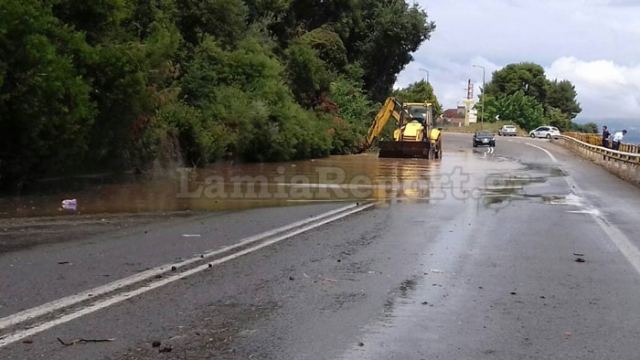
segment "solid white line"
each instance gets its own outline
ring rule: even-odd
[[[636,271],[640,274],[640,249],[620,230],[614,225],[608,222],[601,212],[591,205],[589,201],[584,196],[583,198],[587,209],[583,213],[590,215]],[[565,176],[564,178],[571,191],[578,193],[584,193],[570,176]],[[556,163],[559,161],[549,151],[541,147],[527,143],[527,145],[532,146],[544,151]]]
[[[336,214],[351,209],[355,208],[358,204],[351,204],[346,206],[300,221],[242,239],[238,243],[215,250],[208,251],[201,255],[176,263],[165,264],[107,284],[56,300],[22,311],[0,319],[0,330],[4,329],[57,310],[77,304],[90,298],[100,296],[108,293],[154,277],[163,274],[170,270],[173,265],[177,268],[185,266],[201,260],[215,256],[277,234]]]
[[[547,154],[555,164],[556,163],[559,161],[557,159],[551,152],[544,148],[527,142],[526,145],[537,148],[537,149],[541,150]]]
[[[219,265],[242,256],[282,241],[315,228],[367,209],[375,205],[371,203],[353,209],[324,219],[280,236],[257,245],[197,267],[145,285],[145,286],[123,293],[119,293],[110,298],[95,302],[85,307],[56,319],[43,323],[31,328],[18,331],[0,339],[0,348],[47,330],[51,328],[68,322],[83,316],[100,310],[166,285],[200,272],[207,270],[211,266]]]

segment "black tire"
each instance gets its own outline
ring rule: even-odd
[[[531,138],[535,138],[535,134],[533,133],[531,134],[530,135]]]
[[[547,139],[551,139],[551,135],[549,134],[547,134],[546,137]]]

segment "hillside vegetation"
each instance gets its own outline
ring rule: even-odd
[[[154,162],[180,161],[196,167],[224,158],[252,161],[277,161],[347,153],[357,149],[378,105],[391,91],[397,75],[411,59],[411,54],[436,29],[423,10],[404,1],[343,0],[0,0],[0,187],[15,189],[42,176],[102,170],[144,170]]]

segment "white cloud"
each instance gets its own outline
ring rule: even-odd
[[[426,78],[426,74],[420,69],[428,69],[430,77],[430,82],[433,84],[440,102],[446,107],[454,107],[465,98],[467,92],[468,80],[471,80],[474,85],[474,99],[480,92],[480,88],[482,84],[482,70],[478,68],[474,68],[473,65],[480,65],[485,67],[486,75],[486,81],[490,81],[492,72],[502,67],[482,57],[473,57],[467,61],[459,62],[446,58],[435,59],[424,63],[418,60],[411,63],[407,67],[399,76],[396,85],[398,87],[403,87],[409,84]]]
[[[584,116],[590,118],[611,118],[628,119],[640,118],[640,64],[631,67],[617,64],[609,60],[582,61],[574,57],[563,57],[553,62],[546,70],[548,77],[569,80],[575,85],[583,110]]]
[[[611,118],[638,118],[638,91],[640,63],[640,22],[640,0],[541,0],[533,2],[526,0],[418,0],[419,5],[426,9],[431,20],[435,21],[437,28],[432,37],[414,54],[415,60],[399,76],[396,86],[404,86],[423,77],[420,67],[430,70],[430,80],[445,107],[452,107],[465,96],[466,80],[471,78],[478,86],[481,82],[482,72],[471,64],[486,65],[488,80],[491,72],[507,64],[528,61],[539,63],[547,69],[550,77],[571,80],[576,86],[583,109],[582,117],[590,119],[605,116]]]

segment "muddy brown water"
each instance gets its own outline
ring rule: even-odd
[[[377,152],[292,162],[239,164],[222,163],[199,169],[179,168],[152,179],[138,177],[111,179],[98,177],[43,181],[35,191],[28,195],[0,198],[0,218],[21,218],[43,216],[107,214],[237,210],[259,207],[285,206],[318,202],[387,201],[394,200],[405,202],[427,202],[450,197],[465,197],[475,191],[481,196],[486,195],[485,189],[490,186],[493,196],[503,188],[511,192],[516,181],[519,186],[546,179],[531,179],[529,173],[517,175],[519,171],[526,170],[522,165],[508,159],[488,157],[479,150],[459,149],[444,154],[443,160],[377,158]],[[61,209],[61,201],[76,198],[78,205],[75,211]],[[485,179],[487,173],[495,175],[491,178]],[[545,177],[551,175],[545,170]]]
[[[322,159],[279,163],[217,164],[201,169],[181,168],[155,179],[127,178],[116,180],[101,178],[81,178],[40,182],[32,194],[20,196],[6,196],[0,198],[0,218],[67,215],[72,214],[161,212],[190,210],[199,211],[218,211],[270,206],[283,206],[313,202],[381,200],[396,197],[424,197],[424,184],[429,182],[430,175],[438,171],[441,162],[418,159],[380,159],[373,153],[356,155],[336,156]],[[61,202],[66,199],[77,199],[78,205],[75,211],[61,209]]]

